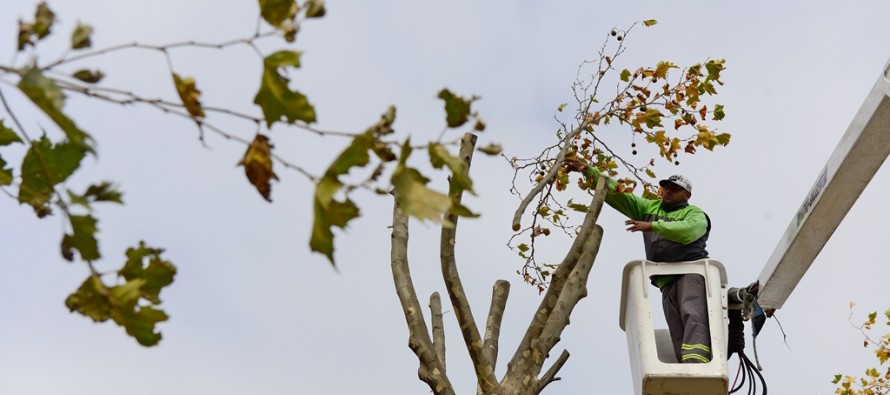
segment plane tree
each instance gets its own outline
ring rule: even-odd
[[[417,144],[418,137],[396,133],[396,106],[381,109],[381,116],[361,131],[331,131],[319,126],[309,95],[295,88],[290,76],[302,65],[298,37],[305,24],[326,14],[324,0],[259,0],[255,34],[218,42],[183,41],[165,44],[128,43],[94,47],[91,25],[79,22],[65,34],[60,32],[55,13],[47,3],[37,3],[34,15],[19,20],[16,53],[9,64],[0,64],[0,187],[11,201],[30,208],[38,219],[58,218],[66,229],[58,245],[64,260],[83,262],[87,279],[64,300],[68,308],[97,322],[114,321],[143,346],[156,346],[162,337],[156,326],[169,318],[161,306],[160,292],[173,283],[177,267],[163,256],[164,248],[141,241],[125,251],[126,263],[115,270],[103,270],[95,204],[124,204],[117,182],[100,181],[78,187],[67,183],[86,158],[97,155],[97,142],[65,105],[70,96],[79,96],[99,102],[150,107],[165,115],[182,119],[185,126],[197,131],[199,145],[209,133],[244,147],[244,155],[231,160],[243,168],[247,182],[268,202],[280,168],[299,173],[314,186],[312,231],[308,246],[335,266],[335,228],[344,228],[362,212],[352,193],[357,190],[371,190],[383,198],[394,197],[391,270],[409,331],[409,346],[419,359],[419,377],[437,394],[454,393],[446,368],[441,300],[437,293],[430,298],[432,324],[428,326],[413,285],[407,259],[409,218],[438,223],[442,227],[440,254],[443,281],[476,374],[479,393],[520,394],[539,393],[553,381],[570,354],[563,350],[545,371],[544,367],[577,303],[586,296],[587,277],[600,247],[602,228],[596,224],[608,183],[567,172],[565,158],[580,158],[617,181],[617,190],[657,196],[656,162],[677,166],[681,156],[728,145],[731,136],[713,126],[725,117],[724,106],[709,101],[722,83],[723,59],[710,59],[683,67],[666,60],[642,67],[620,67],[629,34],[638,28],[656,25],[655,19],[608,31],[597,54],[580,65],[573,86],[574,102],[555,105],[557,128],[534,158],[507,157],[497,142],[476,148],[477,137],[487,126],[473,105],[480,97],[464,96],[443,87],[437,94],[445,110],[443,133],[434,140]],[[474,152],[503,157],[515,172],[513,193],[522,197],[510,227],[516,232],[510,244],[520,258],[520,279],[541,291],[542,299],[502,378],[495,377],[502,317],[509,292],[509,282],[501,280],[494,284],[491,306],[481,332],[462,287],[455,255],[458,218],[479,216],[461,203],[463,193],[474,193],[470,167]],[[261,74],[245,77],[260,83],[254,95],[242,98],[243,107],[215,106],[202,98],[202,78],[178,72],[178,51],[225,50],[244,46],[253,50]],[[128,51],[148,51],[166,60],[167,95],[156,97],[108,84],[102,66],[104,57]],[[313,174],[273,142],[268,131],[274,126],[335,138],[331,143],[345,146],[323,173]],[[573,237],[573,243],[560,263],[539,262],[535,253],[540,237]],[[449,191],[438,191],[429,187],[430,176],[407,160],[419,150],[432,168],[448,171]],[[24,110],[11,104],[11,95],[22,97],[43,116],[39,132],[25,126],[18,115]],[[66,50],[53,54],[42,45],[53,39],[67,40]],[[612,135],[632,136],[630,150],[611,145]],[[563,200],[569,188],[586,196],[585,201]],[[233,128],[224,119],[234,119],[250,126]],[[21,158],[20,164],[7,163],[3,158]],[[266,51],[270,41],[280,49]],[[464,131],[462,138],[447,137]]]

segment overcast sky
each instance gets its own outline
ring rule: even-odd
[[[0,394],[426,394],[430,389],[417,379],[417,359],[407,347],[407,331],[389,273],[390,200],[359,192],[364,215],[337,235],[336,272],[321,255],[308,253],[313,185],[296,172],[277,168],[281,182],[273,186],[273,205],[264,202],[236,166],[245,147],[209,134],[204,147],[191,123],[139,107],[122,108],[72,97],[65,110],[98,141],[98,161],[91,158],[69,184],[74,189],[104,178],[120,182],[126,206],[98,208],[103,269],[120,267],[125,249],[141,240],[166,248],[165,256],[180,268],[174,284],[161,295],[171,320],[159,326],[165,336],[158,347],[144,349],[113,323],[98,324],[66,310],[63,301],[88,275],[84,264],[67,264],[58,253],[62,230],[58,216],[37,221],[31,209],[6,198],[0,209]],[[610,29],[653,17],[658,25],[634,31],[621,67],[634,68],[666,59],[684,66],[710,58],[727,58],[719,99],[728,114],[720,129],[734,134],[729,147],[682,160],[681,166],[657,165],[660,176],[681,171],[695,184],[693,201],[710,215],[713,225],[708,251],[726,266],[732,286],[744,286],[755,279],[890,56],[890,3],[883,1],[804,1],[730,3],[709,1],[455,1],[328,1],[326,17],[305,24],[294,47],[306,52],[292,82],[317,108],[320,129],[362,131],[392,103],[399,108],[396,130],[416,143],[436,139],[443,126],[442,102],[434,97],[441,88],[483,98],[475,104],[488,125],[479,143],[501,142],[507,155],[528,156],[553,139],[555,108],[569,100],[578,64],[594,56]],[[854,323],[871,311],[890,308],[886,251],[890,170],[881,168],[778,315],[788,339],[771,319],[758,339],[758,349],[771,394],[831,394],[834,373],[860,373],[876,361],[847,320],[850,300],[858,302]],[[625,336],[618,324],[621,273],[624,263],[644,256],[640,235],[625,233],[620,215],[609,209],[599,218],[606,234],[589,282],[589,296],[579,304],[554,353],[566,348],[573,354],[547,394],[631,394],[632,388]],[[247,36],[256,28],[256,1],[166,0],[58,0],[48,3],[58,13],[57,35],[38,61],[54,60],[78,20],[94,25],[95,48],[136,41],[157,44],[188,40],[215,42]],[[521,262],[506,246],[517,198],[509,193],[512,171],[502,158],[477,157],[472,170],[478,195],[464,201],[483,217],[460,222],[456,257],[478,320],[487,311],[491,286],[498,278],[513,282],[501,339],[500,376],[540,299],[515,273]],[[257,57],[243,46],[224,52],[205,50],[171,52],[176,72],[196,77],[205,104],[258,112],[251,104],[260,77]],[[77,65],[104,69],[108,84],[154,96],[175,97],[164,60],[157,52],[129,51]],[[322,171],[347,140],[317,137],[293,128],[277,127],[270,133],[280,155],[315,172]],[[413,222],[409,255],[419,295],[444,291],[438,267],[438,228]],[[475,378],[447,302],[448,372],[459,393],[473,393]],[[19,17],[34,18],[31,1],[0,0],[0,60],[12,59]],[[33,135],[42,127],[58,139],[53,125],[33,114],[3,76],[2,90],[20,109]],[[247,138],[253,126],[224,118],[219,123]],[[560,259],[568,240],[549,242],[543,256]],[[617,130],[607,139],[627,149],[631,137]]]

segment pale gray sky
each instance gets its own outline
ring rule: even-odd
[[[70,182],[73,187],[104,178],[121,182],[127,205],[99,208],[103,267],[118,267],[125,248],[142,240],[167,249],[165,255],[180,268],[175,284],[161,295],[172,320],[159,326],[165,335],[159,347],[144,349],[113,324],[96,325],[84,317],[68,313],[62,301],[87,275],[82,264],[65,264],[58,251],[62,228],[57,217],[37,221],[30,208],[8,199],[0,208],[0,247],[0,393],[20,395],[67,394],[425,394],[429,389],[416,378],[417,360],[407,346],[407,331],[392,284],[388,258],[391,204],[387,199],[359,193],[364,216],[337,235],[339,273],[331,269],[323,256],[308,253],[312,185],[296,173],[279,168],[271,205],[262,200],[235,166],[244,148],[209,134],[204,148],[191,124],[142,108],[121,108],[72,97],[67,111],[99,141],[99,156]],[[509,155],[525,156],[552,140],[555,107],[571,99],[570,85],[580,61],[594,56],[608,30],[645,19],[658,19],[656,27],[634,31],[623,64],[631,68],[667,59],[684,66],[710,58],[728,59],[719,101],[728,114],[720,129],[733,133],[732,143],[718,154],[705,153],[684,160],[677,169],[695,181],[694,203],[706,210],[714,222],[708,251],[727,266],[731,285],[745,285],[755,279],[890,56],[890,3],[879,1],[712,2],[460,1],[328,1],[328,16],[305,24],[295,47],[306,52],[292,82],[315,104],[321,129],[365,130],[390,103],[398,106],[397,131],[418,143],[436,138],[443,125],[441,103],[434,95],[445,86],[462,95],[479,94],[478,109],[488,125],[480,143],[501,142]],[[768,322],[757,344],[771,394],[831,394],[834,373],[859,373],[875,361],[847,321],[849,301],[858,301],[856,322],[868,312],[890,307],[883,228],[890,218],[884,203],[890,191],[890,172],[880,170],[778,315],[788,336],[789,351],[774,320]],[[618,325],[620,277],[624,263],[643,256],[640,235],[624,233],[621,216],[608,209],[600,219],[607,233],[589,282],[589,297],[580,303],[555,353],[566,347],[573,354],[547,394],[633,393],[625,337]],[[137,41],[158,44],[184,40],[220,41],[251,34],[256,24],[257,2],[175,1],[56,0],[49,3],[59,16],[57,44],[63,46],[77,19],[95,26],[95,47]],[[514,274],[520,262],[505,246],[516,198],[508,193],[511,171],[502,159],[480,157],[473,163],[478,195],[465,201],[483,217],[461,222],[457,250],[461,272],[477,316],[487,310],[491,284],[501,277],[514,283],[503,326],[501,373],[539,300],[537,294]],[[259,79],[258,61],[249,49],[176,51],[172,57],[178,73],[197,77],[205,104],[255,110],[251,104]],[[105,69],[109,83],[151,95],[174,96],[163,58],[153,53],[130,51],[81,65]],[[292,128],[276,127],[271,134],[279,154],[318,173],[347,142],[333,138],[321,139]],[[419,295],[444,290],[438,273],[437,228],[412,222],[411,261]],[[460,394],[475,391],[470,364],[452,316],[446,315],[449,373]],[[33,2],[2,0],[0,59],[11,60],[18,16],[33,17]],[[245,136],[252,136],[252,125],[226,120],[221,123]],[[558,257],[567,243],[551,242],[544,255]],[[50,123],[31,117],[26,126],[35,130]],[[615,133],[616,145],[629,145],[627,133]],[[41,62],[58,56],[49,47]],[[660,164],[661,175],[676,169]]]

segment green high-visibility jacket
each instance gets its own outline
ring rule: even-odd
[[[604,200],[607,204],[631,219],[652,223],[652,232],[643,232],[646,255],[647,260],[658,262],[676,262],[697,260],[707,258],[706,244],[711,226],[709,217],[699,207],[686,203],[678,204],[671,207],[665,207],[660,199],[646,199],[631,193],[616,192],[615,188],[618,183],[610,178],[607,196]],[[587,175],[596,179],[602,174],[592,166],[587,169]]]

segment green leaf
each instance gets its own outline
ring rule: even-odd
[[[111,315],[115,322],[124,327],[127,333],[136,339],[138,343],[144,346],[154,346],[162,339],[162,335],[155,330],[156,324],[160,322],[167,321],[170,317],[162,310],[147,306],[140,306],[136,305],[132,310],[112,310]]]
[[[264,69],[261,86],[254,99],[254,103],[261,107],[268,127],[283,119],[292,124],[298,120],[308,123],[316,122],[315,108],[309,103],[307,98],[299,92],[290,90],[288,86],[289,80],[279,73],[279,68],[288,66],[299,67],[300,52],[292,51],[279,51],[264,59]]]
[[[283,67],[290,66],[296,68],[300,68],[300,60],[302,53],[298,51],[278,51],[268,56],[264,60],[264,65],[268,67]]]
[[[71,203],[90,208],[93,202],[112,202],[120,204],[123,204],[121,193],[109,182],[103,182],[102,184],[96,185],[90,185],[84,194],[77,194],[70,190],[67,190]]]
[[[406,140],[402,148],[399,164],[393,174],[391,180],[396,192],[396,200],[405,214],[421,220],[431,220],[435,222],[442,222],[442,215],[452,207],[452,199],[448,196],[425,187],[429,180],[416,170],[407,166],[406,161],[411,153],[410,140]]]
[[[657,22],[658,21],[654,19],[651,19],[643,21],[644,26],[648,26],[647,27],[655,25]]]
[[[278,180],[278,176],[274,173],[271,150],[274,146],[269,143],[269,138],[261,134],[257,134],[238,165],[244,166],[246,176],[250,182],[267,201],[271,202],[271,186],[270,181],[273,179]]]
[[[12,143],[21,143],[22,141],[18,135],[14,131],[10,129],[5,126],[2,119],[0,119],[0,146],[4,146],[8,145]]]
[[[155,304],[160,303],[159,294],[163,288],[173,283],[177,269],[170,261],[166,260],[161,257],[163,250],[146,246],[144,242],[140,241],[138,248],[128,248],[126,252],[127,260],[125,264],[117,273],[128,281],[139,279],[143,279],[144,283],[140,288],[141,296]],[[148,262],[147,266],[145,263],[146,259]]]
[[[7,163],[0,156],[0,186],[4,186],[11,185],[14,177],[11,168],[7,168],[5,167]]]
[[[371,148],[375,139],[367,133],[364,133],[355,137],[352,142],[334,161],[325,173],[325,177],[336,177],[348,173],[353,166],[364,167],[369,163],[370,159],[368,152]]]
[[[97,275],[91,275],[80,287],[66,299],[66,305],[72,312],[76,311],[98,322],[103,322],[110,318],[119,325],[125,328],[126,332],[144,346],[154,346],[161,340],[161,334],[155,331],[156,324],[169,318],[162,310],[139,303],[142,297],[155,304],[159,301],[157,297],[160,288],[170,284],[175,270],[169,262],[163,261],[160,257],[161,250],[147,247],[141,241],[138,249],[127,249],[128,261],[119,274],[131,277],[123,284],[111,287],[106,286]],[[142,260],[149,256],[151,261],[147,269],[142,270]]]
[[[312,251],[321,253],[327,256],[332,265],[336,265],[332,255],[334,250],[333,241],[334,236],[332,230],[333,225],[344,229],[348,222],[360,215],[359,209],[351,200],[347,198],[343,201],[339,201],[331,198],[325,204],[319,195],[325,193],[318,190],[332,189],[320,184],[317,190],[316,198],[314,202],[314,216],[313,229],[310,241],[310,247]],[[322,183],[330,183],[330,179],[323,179]]]
[[[729,144],[731,138],[731,134],[727,133],[722,133],[717,135],[716,134],[716,138],[721,145],[725,146]]]
[[[662,79],[667,78],[667,74],[670,69],[679,67],[675,64],[670,62],[661,61],[657,63],[653,78],[660,78]]]
[[[109,288],[110,294],[109,300],[113,306],[122,309],[132,309],[138,301],[140,297],[140,289],[146,282],[146,280],[139,278],[127,281],[124,285],[119,285]]]
[[[663,114],[655,108],[649,108],[643,113],[639,115],[642,116],[647,128],[651,128],[662,127],[661,121]]]
[[[631,76],[631,72],[628,69],[624,69],[621,73],[620,75],[620,79],[625,82],[629,82]]]
[[[49,213],[48,203],[54,192],[54,186],[66,180],[78,167],[85,154],[83,147],[70,142],[54,145],[44,136],[40,140],[34,141],[24,158],[21,169],[22,183],[19,190],[18,202],[30,204],[41,217]]]
[[[38,39],[42,39],[51,33],[52,26],[55,20],[55,14],[44,1],[38,4],[35,16],[35,21],[33,25],[33,32],[37,35]]]
[[[842,375],[838,374],[837,373],[834,377],[834,380],[832,382],[833,384],[837,384],[842,379]]]
[[[298,5],[295,0],[259,0],[259,3],[262,17],[271,25],[280,28],[285,27],[285,22],[289,21],[293,21],[299,9]]]
[[[517,247],[520,251],[525,252],[529,250],[529,246],[527,244],[523,243],[521,245],[520,243]]]
[[[101,257],[98,246],[98,242],[95,237],[97,230],[97,219],[89,215],[72,215],[69,217],[72,228],[72,234],[65,234],[62,240],[61,247],[63,257],[69,261],[73,261],[73,254],[72,250],[77,250],[84,261],[95,261]]]
[[[370,127],[366,132],[370,133],[376,136],[380,136],[392,134],[394,131],[392,128],[393,123],[395,122],[396,114],[396,107],[391,105],[390,105],[385,113],[382,114],[380,120],[375,124]]]
[[[72,34],[71,41],[72,45],[72,49],[82,49],[91,47],[92,44],[91,39],[91,35],[93,31],[92,26],[78,22],[76,27]]]
[[[181,78],[176,72],[172,74],[177,92],[186,109],[192,117],[204,117],[205,115],[201,104],[199,100],[201,92],[197,89],[196,82],[192,77]]]
[[[452,172],[452,184],[459,191],[468,191],[475,195],[475,193],[472,188],[472,181],[468,175],[468,167],[466,163],[458,157],[450,155],[446,147],[440,144],[434,143],[429,146],[429,155],[431,163],[435,169],[439,169],[447,165]]]
[[[84,82],[89,83],[97,83],[103,79],[105,75],[101,71],[97,70],[93,71],[93,70],[82,69],[72,74],[72,77]]]
[[[720,74],[725,68],[724,64],[726,59],[716,59],[714,60],[710,60],[705,64],[708,74],[705,81],[716,81],[719,83]]]
[[[713,119],[718,121],[724,119],[725,115],[724,109],[724,105],[720,104],[716,104],[715,109],[713,113]]]
[[[27,45],[33,45],[33,42],[31,42],[31,38],[34,33],[33,29],[33,25],[19,20],[18,45],[17,47],[18,51],[23,51]]]
[[[90,185],[84,195],[87,197],[91,197],[94,202],[113,202],[123,204],[121,193],[109,182],[104,182],[98,185]]]
[[[570,204],[568,205],[572,210],[580,212],[585,213],[589,210],[589,206],[582,204]]]
[[[96,322],[105,322],[110,316],[112,306],[108,298],[109,291],[96,275],[90,275],[77,290],[66,298],[65,304],[72,312],[76,311],[79,313],[92,319]]]
[[[307,8],[306,13],[306,18],[315,18],[322,17],[326,14],[326,10],[324,6],[325,0],[308,0],[303,4]]]
[[[59,126],[66,135],[69,141],[82,147],[89,152],[93,152],[93,148],[90,144],[91,139],[89,135],[79,129],[74,122],[62,113],[65,97],[61,90],[52,79],[46,78],[38,67],[32,67],[24,75],[18,85],[20,89],[27,96],[46,114]]]
[[[370,131],[355,137],[351,144],[335,159],[316,186],[314,201],[313,205],[314,211],[313,230],[310,238],[310,250],[326,255],[333,266],[335,263],[333,257],[333,233],[331,229],[334,225],[344,229],[349,221],[359,216],[359,209],[349,198],[342,201],[334,199],[335,194],[344,186],[339,180],[340,175],[347,174],[352,167],[364,167],[370,162],[369,152],[376,141]]]
[[[467,122],[471,112],[471,104],[476,98],[466,99],[459,96],[455,95],[447,89],[443,89],[438,93],[438,98],[442,99],[445,103],[446,119],[448,127],[455,128],[460,126]]]

